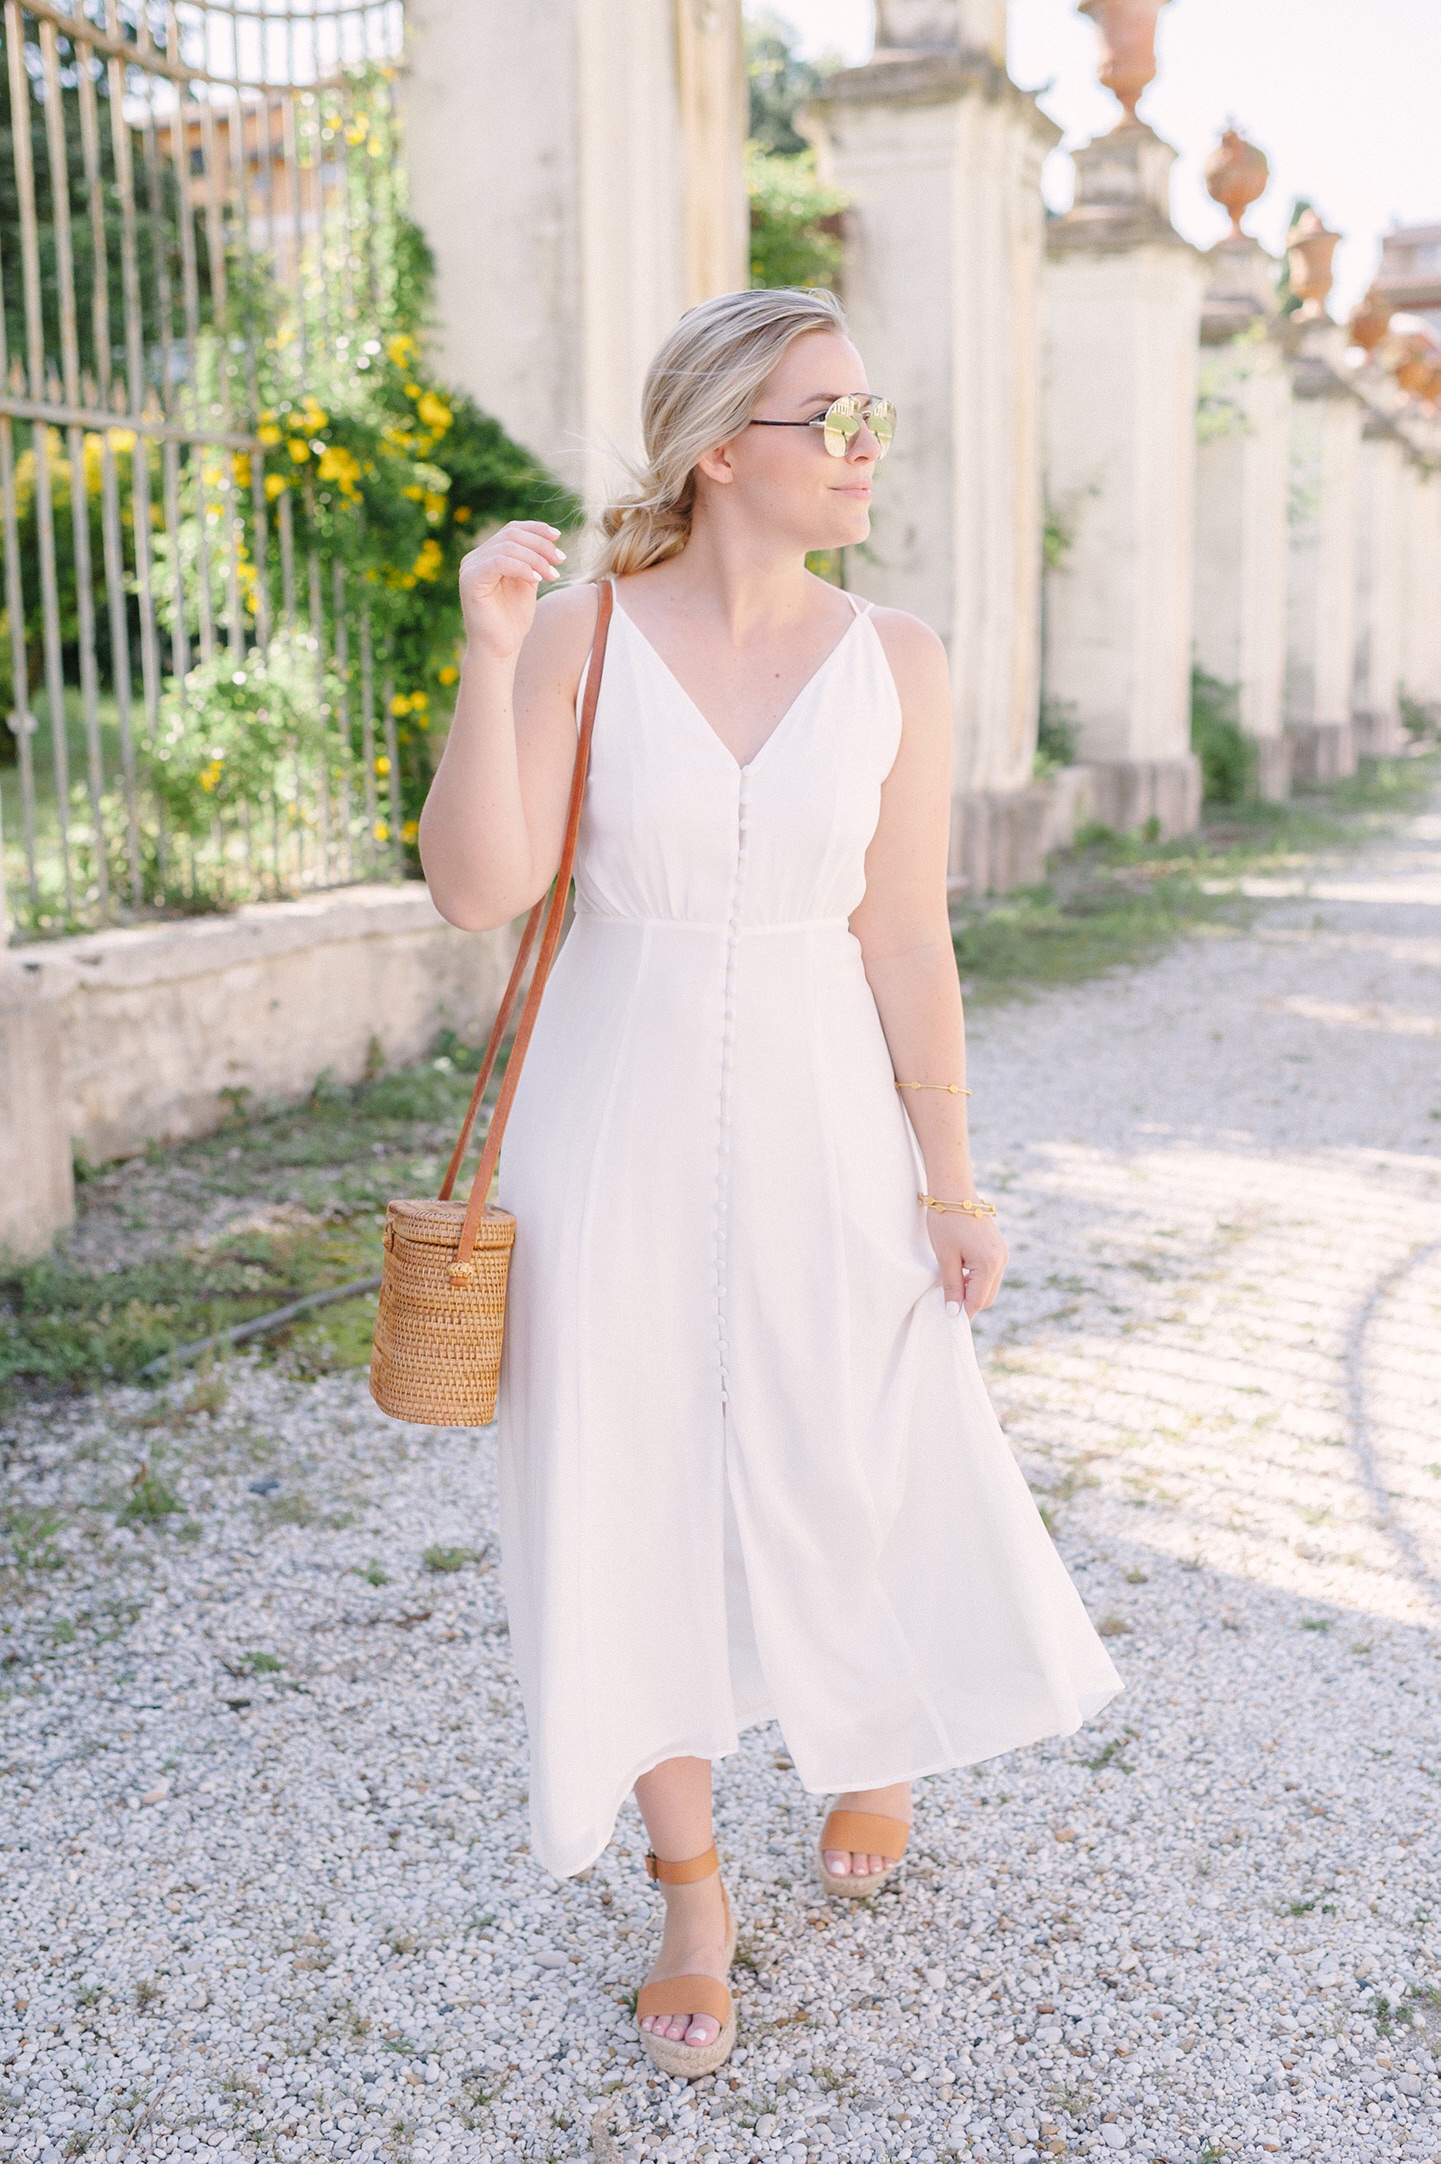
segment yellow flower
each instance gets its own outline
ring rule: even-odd
[[[397,694],[391,700],[390,711],[397,716],[403,715],[410,710],[410,700],[406,694]]]
[[[391,762],[387,755],[381,754],[375,760],[375,771],[377,775],[383,778],[388,775],[391,769]]]
[[[248,489],[252,481],[252,464],[249,456],[239,452],[234,458],[233,473],[234,483],[238,489]]]
[[[385,350],[392,363],[398,367],[405,367],[418,349],[415,339],[406,333],[397,333],[387,341]]]
[[[348,449],[341,445],[329,444],[322,449],[318,466],[318,476],[322,481],[336,481],[347,498],[355,500],[358,494],[355,485],[361,471],[359,463]]]
[[[265,492],[267,499],[272,502],[288,489],[290,484],[285,478],[277,474],[271,474],[266,476],[265,485]]]
[[[279,444],[282,439],[282,430],[273,423],[268,423],[261,426],[257,432],[259,440],[265,447],[273,447]]]
[[[439,669],[437,673],[439,682],[443,685],[449,686],[457,681],[460,673],[458,668],[452,664],[447,664]]]
[[[408,820],[402,826],[402,840],[407,844],[413,844],[418,836],[418,822],[414,820]]]
[[[373,830],[374,838],[381,843],[389,840],[389,826],[384,820],[376,820]]]
[[[467,505],[459,505],[454,512],[455,521],[463,523],[471,517],[471,507]]]
[[[213,754],[210,764],[199,774],[200,785],[208,793],[213,792],[221,777],[224,753]]]
[[[429,390],[420,398],[417,410],[418,416],[428,429],[436,436],[443,434],[450,425],[453,417],[451,410],[435,392]]]
[[[406,395],[413,400],[418,401],[422,398],[422,387],[414,382],[407,382],[403,387]]]
[[[312,401],[308,401],[304,408],[300,423],[307,435],[312,435],[328,426],[328,415]]]
[[[124,454],[132,453],[135,443],[134,432],[120,428],[108,430],[109,441],[113,452]]]
[[[443,567],[444,557],[438,542],[430,537],[423,545],[413,565],[414,576],[428,580],[436,580]]]
[[[418,484],[410,484],[403,488],[401,494],[409,500],[424,501],[426,491]]]
[[[422,690],[418,690],[411,695],[410,704],[412,710],[418,713],[428,710],[428,695]]]
[[[345,132],[346,140],[352,147],[357,146],[364,142],[369,130],[368,116],[363,113],[357,113],[352,119]]]
[[[289,455],[296,464],[302,464],[309,461],[311,454],[309,443],[299,438],[292,438],[288,444]]]
[[[423,500],[426,516],[429,522],[438,523],[446,507],[446,500],[443,495],[436,493],[426,493]]]

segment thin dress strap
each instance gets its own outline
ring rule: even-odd
[[[843,589],[846,593],[846,597],[852,605],[853,613],[858,617],[869,613],[873,605],[869,600]]]

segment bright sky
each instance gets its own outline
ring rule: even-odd
[[[1379,255],[1380,235],[1393,223],[1441,222],[1441,4],[1436,0],[1170,0],[1160,18],[1158,78],[1140,102],[1140,116],[1181,152],[1173,176],[1173,215],[1180,232],[1202,248],[1227,231],[1227,218],[1207,197],[1199,167],[1229,120],[1260,145],[1271,160],[1271,184],[1246,225],[1272,252],[1279,252],[1290,206],[1299,194],[1313,199],[1327,223],[1347,236],[1337,255],[1333,312],[1344,316],[1366,288]],[[1064,145],[1048,162],[1043,181],[1048,203],[1064,209],[1073,189],[1067,148],[1109,128],[1120,109],[1095,80],[1096,34],[1071,0],[1010,0],[1010,71],[1066,133]],[[871,0],[775,0],[776,10],[795,24],[804,52],[840,51],[852,63],[868,58],[873,37]]]

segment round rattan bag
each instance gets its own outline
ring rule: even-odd
[[[554,886],[531,910],[438,1198],[391,1201],[387,1206],[381,1279],[370,1372],[371,1395],[385,1412],[408,1422],[450,1426],[484,1426],[494,1418],[501,1363],[508,1270],[517,1220],[487,1202],[503,1135],[540,1001],[560,937],[573,866],[614,590],[608,581],[602,585],[586,684],[566,830]],[[543,918],[544,931],[493,1117],[467,1203],[452,1199],[454,1184]]]
[[[483,1212],[470,1260],[457,1269],[456,1254],[467,1206],[461,1201],[392,1201],[387,1208],[382,1272],[370,1371],[371,1396],[393,1417],[421,1424],[483,1426],[494,1418],[502,1349],[508,1267],[515,1233],[515,1216],[492,1206]]]

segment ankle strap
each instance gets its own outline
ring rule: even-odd
[[[719,1870],[719,1858],[714,1843],[703,1854],[682,1862],[660,1860],[653,1851],[648,1851],[645,1860],[646,1874],[652,1881],[667,1885],[682,1885],[696,1882],[711,1875]]]

